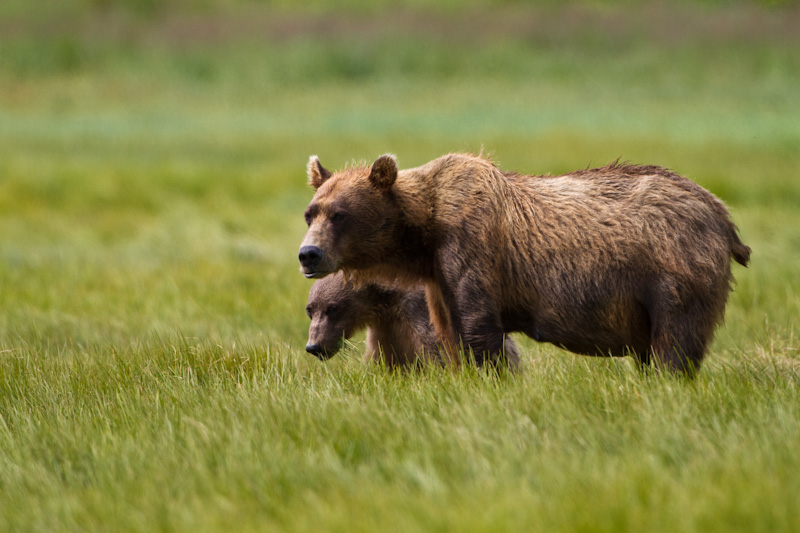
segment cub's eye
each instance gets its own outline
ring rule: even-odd
[[[306,313],[309,318],[311,318],[312,314],[311,308],[310,307],[306,307]]]
[[[330,219],[333,224],[341,224],[346,218],[346,214],[342,212],[335,212],[331,215]]]
[[[325,312],[327,316],[335,316],[339,311],[339,307],[335,305],[330,305],[326,308]]]

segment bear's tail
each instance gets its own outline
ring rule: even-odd
[[[750,259],[751,249],[742,242],[739,236],[737,227],[728,219],[729,237],[731,244],[731,255],[736,262],[746,267],[748,264]]]

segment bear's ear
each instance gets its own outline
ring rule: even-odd
[[[317,189],[333,174],[320,165],[319,159],[316,155],[312,155],[309,159],[307,168],[308,178],[308,182],[313,188]]]
[[[371,168],[369,179],[370,183],[375,187],[381,190],[388,190],[393,184],[397,178],[398,170],[396,160],[394,156],[389,154],[385,154],[376,159]]]

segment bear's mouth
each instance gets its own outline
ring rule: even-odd
[[[327,346],[322,344],[315,345],[311,351],[307,345],[306,350],[321,361],[325,361],[331,358],[339,352],[343,345],[343,339],[339,338],[337,341]]]
[[[329,272],[317,271],[308,271],[302,270],[302,272],[305,278],[310,279],[318,279],[324,277],[329,274]]]

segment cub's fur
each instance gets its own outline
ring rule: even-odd
[[[367,283],[355,286],[340,273],[316,281],[310,290],[306,311],[311,320],[306,350],[321,359],[330,358],[338,352],[345,338],[349,338],[364,328],[367,328],[365,362],[381,360],[390,368],[413,366],[418,363],[441,362],[439,340],[431,324],[423,287],[411,290],[391,284]],[[515,345],[511,339],[505,339],[506,357],[513,360],[512,367],[518,366],[518,357]]]

